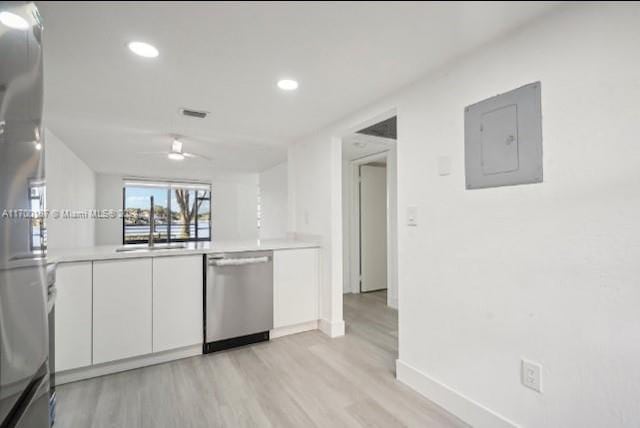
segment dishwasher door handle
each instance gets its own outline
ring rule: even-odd
[[[262,257],[240,258],[216,259],[214,258],[209,260],[209,266],[240,266],[253,264],[266,263],[270,260],[268,256],[264,256]]]

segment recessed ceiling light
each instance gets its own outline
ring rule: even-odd
[[[287,91],[292,91],[297,89],[299,85],[297,81],[296,80],[288,79],[283,79],[278,81],[277,86],[281,89]]]
[[[4,12],[0,12],[0,22],[6,26],[13,29],[21,30],[25,30],[29,28],[29,23],[25,19],[18,15],[7,11],[2,11]]]
[[[37,150],[41,150],[42,148],[42,143],[40,142],[36,142],[35,145],[35,149]]]
[[[133,41],[128,44],[128,48],[137,55],[147,58],[154,58],[158,56],[159,52],[157,48],[150,44],[143,42]]]
[[[168,154],[168,159],[175,161],[179,161],[184,160],[184,155],[181,153],[175,152],[171,152],[169,153]]]

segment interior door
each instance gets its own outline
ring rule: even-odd
[[[387,197],[386,166],[361,165],[360,170],[360,238],[361,280],[360,291],[364,292],[387,289]]]

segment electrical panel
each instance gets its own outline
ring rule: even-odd
[[[541,82],[536,82],[502,94],[498,95],[469,106],[465,108],[465,172],[467,189],[473,189],[543,182],[542,146]]]

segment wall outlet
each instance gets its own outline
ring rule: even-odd
[[[521,371],[521,381],[524,386],[541,393],[541,378],[542,366],[539,364],[523,359],[522,358]]]

